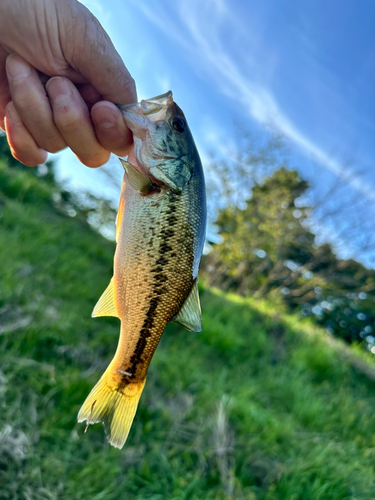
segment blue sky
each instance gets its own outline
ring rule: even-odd
[[[359,195],[375,218],[375,38],[374,34],[375,4],[372,0],[325,0],[267,0],[263,1],[213,0],[148,0],[84,0],[85,4],[98,18],[107,31],[136,81],[140,98],[148,98],[171,89],[176,100],[186,114],[204,162],[208,163],[208,152],[214,150],[219,156],[226,157],[236,146],[237,122],[246,129],[261,132],[271,125],[284,135],[292,152],[292,164],[318,189],[323,189],[337,178],[344,179],[349,193]],[[65,152],[60,155],[60,174],[77,187],[89,184],[97,193],[104,189],[100,171],[94,173],[79,164],[72,154]]]

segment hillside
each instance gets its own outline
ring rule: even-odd
[[[69,216],[53,185],[27,171],[12,169],[0,162],[0,482],[0,499],[55,500],[136,500],[198,500],[219,499],[270,500],[369,500],[375,498],[375,383],[357,369],[362,366],[374,369],[372,358],[347,347],[329,343],[325,334],[305,320],[285,314],[270,303],[253,301],[202,287],[203,332],[195,335],[174,324],[168,326],[150,368],[147,382],[129,438],[123,450],[113,449],[106,443],[102,426],[91,426],[84,435],[84,425],[75,423],[78,409],[114,354],[119,334],[119,322],[115,319],[89,317],[94,305],[111,278],[114,246],[91,229],[80,214]]]

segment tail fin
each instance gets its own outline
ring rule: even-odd
[[[133,382],[125,385],[120,377],[117,383],[109,371],[109,367],[87,397],[78,414],[78,422],[82,422],[86,420],[87,425],[97,423],[102,421],[108,442],[113,446],[121,449],[127,439],[145,383],[145,379],[139,382]]]

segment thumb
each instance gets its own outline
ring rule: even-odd
[[[85,78],[102,96],[104,100],[108,100],[114,103],[124,104],[137,102],[136,86],[134,81],[108,35],[99,22],[85,6],[74,0],[66,2],[57,2],[59,28],[60,32],[60,42],[62,50],[67,61],[74,70]]]

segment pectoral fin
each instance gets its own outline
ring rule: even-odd
[[[189,330],[193,332],[200,332],[202,329],[202,325],[201,310],[198,291],[198,283],[195,279],[190,293],[176,317],[172,320],[182,325]]]
[[[115,297],[114,282],[112,278],[108,286],[102,295],[94,308],[92,313],[92,317],[109,316],[119,317],[118,312],[116,306]]]
[[[130,163],[120,158],[120,160],[124,168],[128,182],[135,190],[143,194],[147,194],[154,188],[150,179],[146,174]]]

